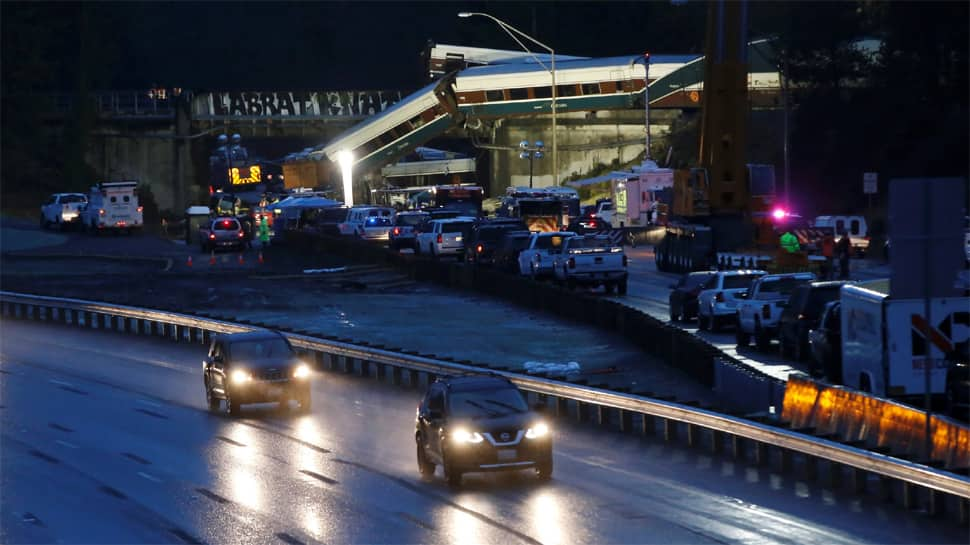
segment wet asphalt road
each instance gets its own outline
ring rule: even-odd
[[[422,481],[414,462],[413,417],[420,393],[341,375],[319,374],[313,378],[314,411],[307,415],[267,406],[245,407],[243,417],[234,420],[205,410],[201,384],[201,347],[50,325],[1,321],[0,384],[2,431],[0,541],[7,543],[314,543],[783,543],[792,545],[866,543],[966,543],[966,530],[888,505],[830,493],[794,479],[665,443],[554,423],[556,475],[545,485],[526,472],[468,477],[461,491],[449,490],[440,476]]]

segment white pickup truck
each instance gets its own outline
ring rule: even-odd
[[[722,325],[729,324],[736,314],[739,298],[742,294],[746,293],[756,279],[767,274],[761,270],[726,270],[717,272],[705,282],[704,290],[698,294],[698,309],[697,313],[699,329],[704,330],[719,331]]]
[[[603,285],[607,293],[612,293],[615,287],[618,294],[625,295],[627,290],[627,258],[622,247],[614,244],[607,235],[583,235],[570,237],[563,240],[561,252],[556,256],[553,266],[554,278],[560,283],[564,283],[571,289],[577,285],[594,286]]]
[[[759,349],[766,350],[770,345],[771,339],[777,335],[778,325],[784,307],[797,286],[815,280],[815,275],[810,272],[764,275],[754,281],[746,295],[738,296],[736,334],[737,347],[747,346],[753,335]]]
[[[87,203],[87,197],[79,193],[58,193],[50,196],[41,207],[41,215],[40,224],[42,228],[47,228],[55,225],[58,229],[62,229],[68,225],[81,225],[81,213]]]
[[[528,246],[518,254],[518,261],[520,274],[530,276],[534,279],[544,276],[552,276],[554,259],[559,254],[565,239],[577,235],[572,232],[565,232],[556,231],[552,232],[532,232]]]

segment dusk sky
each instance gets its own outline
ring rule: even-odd
[[[701,53],[706,5],[700,1],[679,5],[664,2],[328,2],[284,3],[204,2],[86,4],[90,38],[81,44],[76,4],[3,4],[5,32],[25,32],[27,42],[33,32],[53,32],[55,56],[70,58],[100,40],[96,57],[101,63],[104,85],[116,88],[141,88],[153,84],[199,89],[405,89],[420,86],[423,69],[419,56],[427,41],[514,50],[520,47],[494,22],[482,17],[458,19],[459,11],[479,11],[492,14],[554,48],[557,53],[596,57],[640,53],[649,49],[656,53]],[[9,17],[13,12],[26,9],[24,17]],[[36,28],[19,24],[21,18],[31,21]]]

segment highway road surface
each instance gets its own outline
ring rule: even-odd
[[[272,406],[246,406],[240,419],[209,413],[204,407],[201,382],[202,347],[50,325],[5,321],[0,322],[0,417],[2,421],[0,540],[5,543],[419,543],[782,543],[790,545],[868,543],[966,543],[965,529],[890,505],[826,491],[795,479],[652,439],[632,437],[554,422],[556,472],[551,482],[541,483],[528,473],[468,476],[463,490],[451,491],[438,473],[432,481],[419,478],[414,458],[413,420],[420,393],[349,376],[317,374],[313,381],[314,411],[305,415]]]

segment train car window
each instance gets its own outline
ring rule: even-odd
[[[560,85],[556,87],[558,96],[564,97],[577,96],[577,89],[576,85]]]
[[[620,81],[616,81],[615,84],[616,92],[623,92],[624,90],[623,88],[624,82]]]
[[[509,89],[510,100],[523,100],[528,99],[528,88],[521,88],[517,89]]]
[[[498,102],[504,100],[504,92],[501,90],[486,90],[486,100],[490,102]]]
[[[599,94],[600,92],[598,83],[583,83],[582,86],[583,95]]]
[[[533,89],[534,97],[538,99],[543,98],[551,98],[552,93],[551,91],[551,87],[537,87]]]

